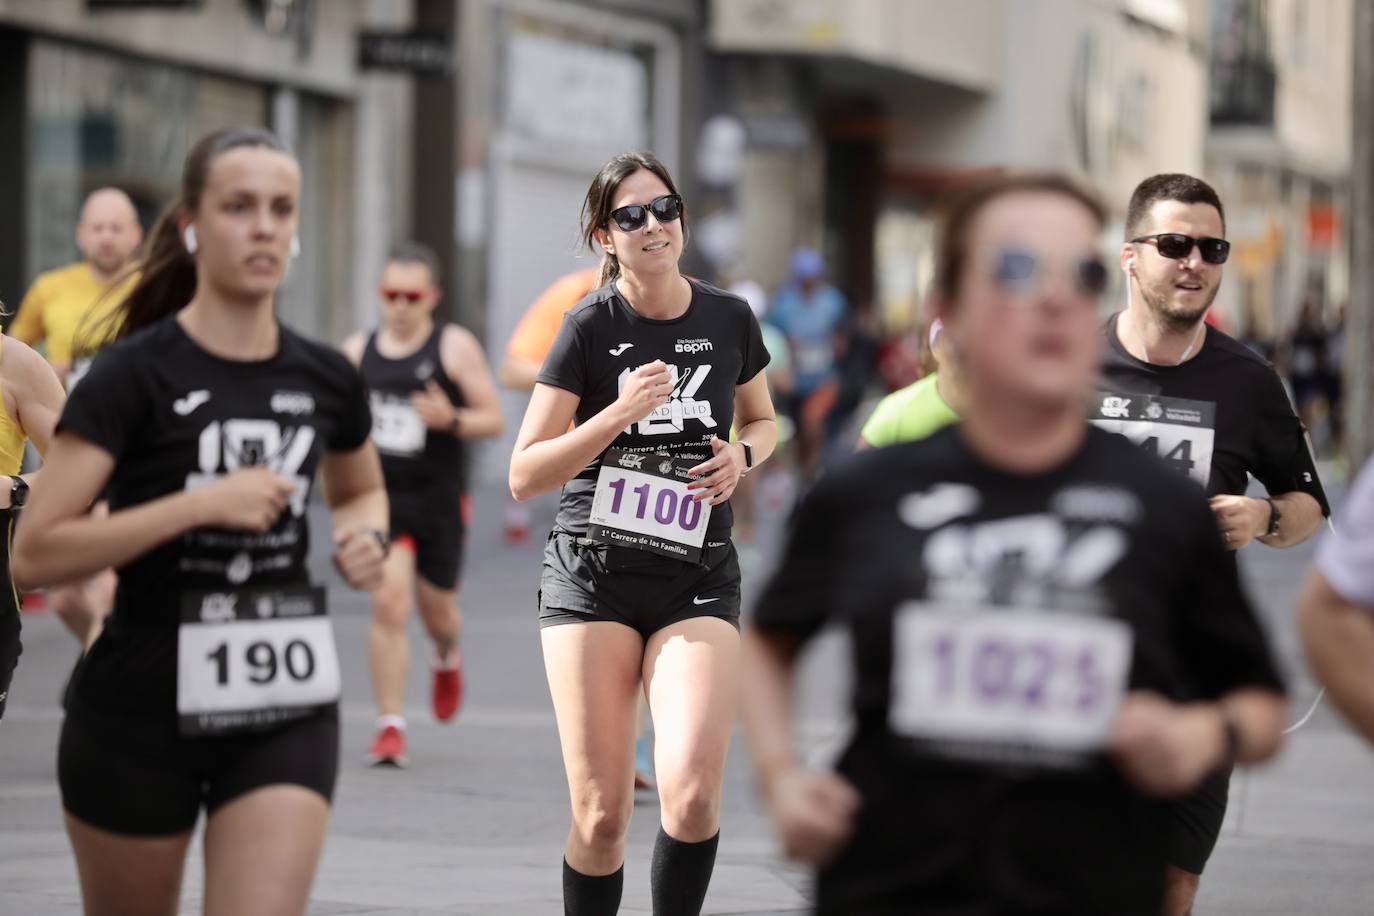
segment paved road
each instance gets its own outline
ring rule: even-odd
[[[335,587],[332,598],[344,671],[344,758],[335,813],[310,913],[358,916],[453,914],[519,916],[561,913],[559,861],[567,824],[567,800],[554,724],[541,667],[533,604],[539,566],[539,546],[506,547],[498,536],[503,496],[494,488],[478,493],[465,599],[469,693],[465,710],[453,726],[437,726],[426,713],[424,673],[414,671],[409,691],[412,765],[408,771],[374,771],[362,763],[372,723],[365,655],[366,605],[359,597]],[[1198,916],[1369,915],[1374,908],[1374,757],[1323,707],[1292,740],[1280,763],[1244,774],[1236,782],[1227,830],[1203,887]],[[61,827],[53,760],[60,720],[56,701],[75,654],[74,643],[52,616],[29,616],[25,622],[26,649],[0,735],[0,915],[35,916],[79,913],[74,867]],[[804,912],[807,876],[781,862],[749,783],[742,747],[737,743],[728,768],[720,859],[705,911],[712,914],[781,914]],[[1244,564],[1294,684],[1295,706],[1306,708],[1314,692],[1298,657],[1291,621],[1292,602],[1311,551],[1306,546],[1283,553],[1256,546]],[[812,754],[822,758],[843,736],[841,709],[847,678],[840,640],[827,637],[807,659],[803,731]],[[630,839],[623,913],[649,913],[648,858],[657,825],[656,800],[647,795],[639,799]],[[199,913],[200,866],[188,867],[183,910]],[[760,537],[764,556],[776,541],[776,521]],[[537,508],[536,528],[552,517],[548,504]]]

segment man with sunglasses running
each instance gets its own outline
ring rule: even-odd
[[[462,681],[459,645],[462,622],[457,597],[466,515],[463,442],[500,435],[503,423],[497,392],[481,345],[468,330],[433,318],[439,299],[437,258],[428,247],[410,242],[395,246],[385,266],[381,282],[382,322],[373,335],[355,334],[343,343],[343,351],[359,368],[368,387],[373,417],[372,437],[381,457],[390,507],[392,549],[384,567],[383,584],[373,595],[373,621],[369,636],[369,655],[379,716],[376,735],[367,756],[374,765],[404,766],[408,760],[403,702],[409,658],[407,620],[414,600],[434,648],[431,711],[441,723],[454,718],[461,704]]]
[[[1300,423],[1276,371],[1258,355],[1203,320],[1219,289],[1228,249],[1222,203],[1210,185],[1186,174],[1161,174],[1142,181],[1131,197],[1119,262],[1126,274],[1127,308],[1106,321],[1102,386],[1090,415],[1098,426],[1126,436],[1204,486],[1234,573],[1236,551],[1257,540],[1275,549],[1293,546],[1312,536],[1330,510]],[[1190,914],[1202,871],[1219,835],[1226,807],[1230,770],[1215,773],[1196,794],[1172,806],[1165,916]],[[1262,483],[1269,495],[1258,499],[1245,495],[1250,475]]]

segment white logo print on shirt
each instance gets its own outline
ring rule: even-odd
[[[630,348],[634,346],[632,343],[622,343],[609,351],[610,355],[617,357],[621,355]]]
[[[200,389],[188,393],[183,397],[174,401],[172,405],[173,411],[180,416],[187,416],[193,412],[199,407],[210,400],[211,394],[208,390]]]
[[[636,432],[640,435],[667,435],[684,431],[686,420],[696,420],[709,429],[717,428],[717,424],[712,415],[712,408],[709,400],[697,400],[696,396],[712,369],[709,364],[690,367],[683,371],[670,364],[668,368],[675,381],[674,388],[668,402],[653,411],[648,417],[627,428],[627,434]],[[625,368],[618,377],[618,391],[622,391],[632,370]]]

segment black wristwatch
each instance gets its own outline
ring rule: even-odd
[[[26,503],[29,491],[29,483],[20,477],[11,475],[10,478],[12,482],[10,497],[10,508],[22,508]]]
[[[1273,499],[1266,497],[1265,500],[1269,505],[1270,509],[1270,516],[1267,529],[1263,537],[1273,537],[1279,535],[1279,528],[1282,517],[1279,508]]]
[[[752,470],[754,463],[752,447],[748,442],[741,440],[737,440],[743,449],[745,457],[745,471]]]
[[[1223,768],[1234,767],[1238,761],[1242,740],[1239,727],[1226,709],[1222,708],[1220,712],[1223,728],[1225,747],[1224,753]]]

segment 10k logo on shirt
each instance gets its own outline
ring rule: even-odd
[[[684,432],[687,420],[696,420],[710,430],[718,425],[712,415],[711,402],[706,399],[697,400],[696,396],[713,368],[709,364],[694,366],[682,371],[675,365],[671,364],[667,367],[676,382],[668,402],[655,410],[646,418],[626,429],[627,434],[654,435],[667,435]],[[618,377],[618,391],[622,391],[632,370],[624,369]]]

